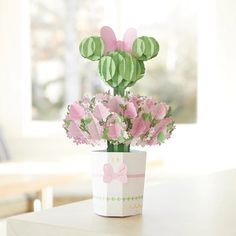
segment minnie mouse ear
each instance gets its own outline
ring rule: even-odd
[[[125,32],[123,40],[124,42],[124,50],[130,53],[131,53],[132,49],[132,46],[134,41],[137,37],[137,30],[134,28],[130,28]]]
[[[158,56],[157,55],[159,51],[159,45],[155,38],[151,37],[144,36],[137,38],[134,42],[132,48],[132,54],[139,60],[144,60],[142,61],[148,60],[156,56]]]
[[[115,51],[117,46],[117,41],[114,31],[108,26],[103,26],[100,31],[100,34],[104,44],[104,52],[105,56],[108,52],[112,51]]]

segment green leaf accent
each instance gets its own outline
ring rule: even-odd
[[[166,114],[165,118],[172,116],[172,109],[170,105],[169,108]]]
[[[119,143],[121,143],[125,142],[125,138],[124,137],[120,137],[117,139]]]
[[[67,128],[69,126],[71,121],[69,120],[64,119],[64,123]]]
[[[160,132],[157,137],[157,141],[159,142],[163,142],[165,140],[165,136],[163,132]]]
[[[105,128],[103,132],[102,137],[103,139],[108,140],[109,139],[108,134],[108,128]]]
[[[151,123],[152,119],[152,115],[149,113],[144,113],[143,112],[142,117],[145,121],[150,121]]]
[[[167,125],[167,132],[171,134],[174,129],[174,126],[175,122],[174,121],[170,123]]]
[[[82,120],[85,126],[89,124],[92,120],[91,118],[86,118]]]

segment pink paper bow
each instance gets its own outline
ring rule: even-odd
[[[108,164],[104,164],[103,171],[104,169],[103,182],[108,183],[112,182],[111,181],[116,179],[122,183],[127,183],[127,167],[123,162],[121,165],[118,172],[116,173],[115,173],[111,164],[107,163]]]
[[[136,29],[132,28],[130,28],[125,32],[124,36],[123,41],[119,40],[117,40],[114,32],[110,27],[106,26],[105,26],[101,28],[100,33],[102,39],[104,43],[105,48],[104,49],[104,54],[106,55],[108,52],[118,50],[126,51],[130,53],[131,53],[132,49],[132,46],[134,41],[137,37],[137,33]]]

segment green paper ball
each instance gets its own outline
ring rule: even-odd
[[[159,45],[155,38],[151,37],[144,36],[137,38],[134,42],[132,48],[132,52],[133,56],[137,58],[138,60],[142,60],[143,61],[148,60],[156,56],[158,56],[157,55],[159,51]]]
[[[87,38],[83,40],[80,44],[79,49],[82,56],[86,58],[94,61],[98,60],[102,57],[104,50],[104,44],[101,38],[99,37],[94,36]]]
[[[98,65],[99,71],[99,73],[102,79],[109,85],[114,88],[118,87],[124,88],[128,87],[132,85],[138,80],[143,77],[145,71],[144,64],[143,62],[138,60],[134,57],[128,53],[123,51],[113,51],[115,52],[110,52],[108,55],[101,58]]]
[[[116,64],[114,60],[111,56],[105,56],[101,58],[98,65],[99,69],[99,73],[102,78],[105,82],[107,82],[113,78],[116,72]]]

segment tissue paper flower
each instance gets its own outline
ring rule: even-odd
[[[90,99],[85,97],[77,103],[75,102],[68,107],[68,112],[64,121],[64,127],[69,138],[73,139],[76,144],[87,144],[96,145],[106,140],[114,144],[139,145],[143,146],[148,145],[155,145],[163,143],[165,139],[169,138],[174,128],[175,128],[173,119],[170,115],[170,107],[164,103],[159,103],[152,99],[142,96],[132,94],[128,94],[124,97],[111,95],[108,91],[97,95]]]

